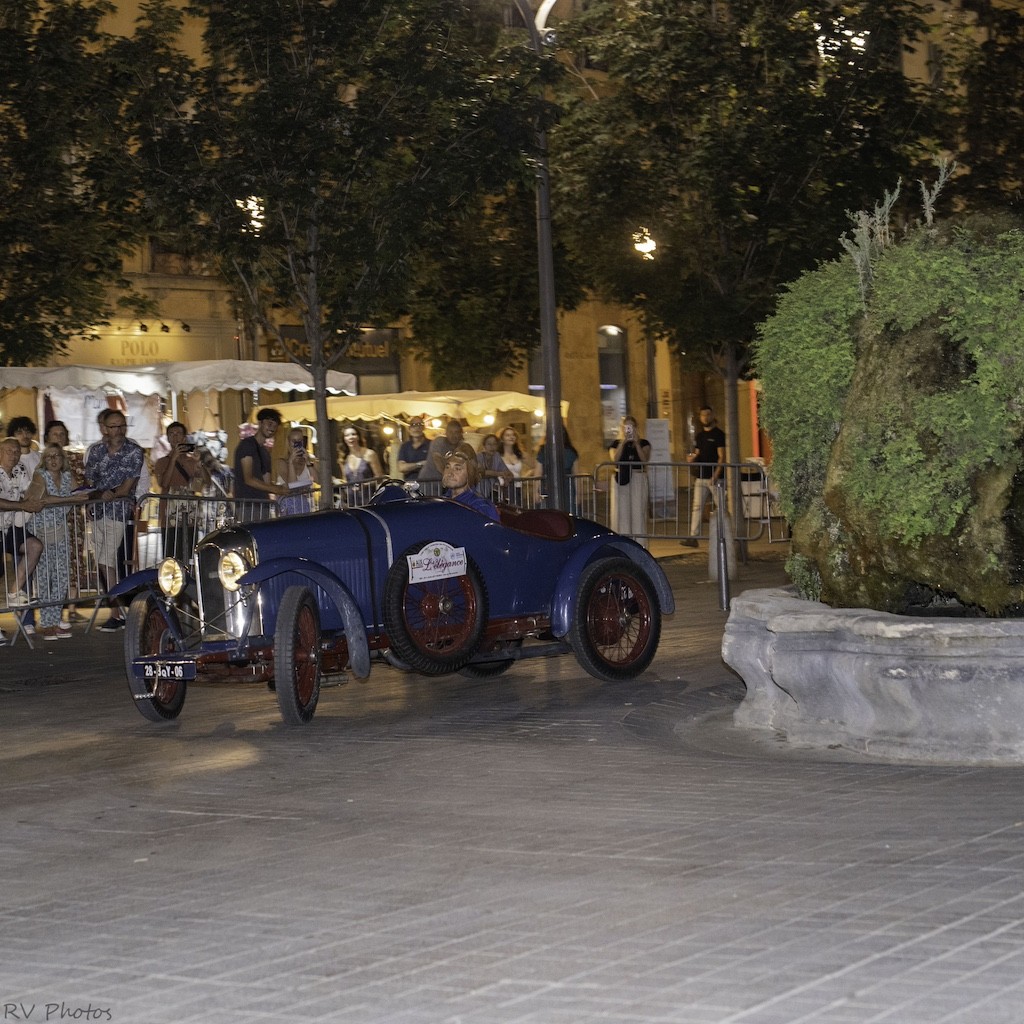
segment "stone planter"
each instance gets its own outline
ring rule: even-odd
[[[739,727],[776,730],[796,744],[824,747],[838,745],[885,759],[970,764],[1024,764],[1024,620],[914,618],[860,609],[837,609],[799,599],[793,588],[750,590],[733,599],[723,641],[723,658],[744,680],[748,693],[733,717]]]

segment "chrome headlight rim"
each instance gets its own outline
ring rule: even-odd
[[[167,557],[160,562],[157,569],[157,581],[161,591],[165,596],[172,599],[178,596],[184,588],[186,579],[186,568],[181,562],[172,557]]]
[[[236,550],[229,550],[222,553],[218,561],[217,570],[219,580],[224,589],[230,592],[237,592],[241,586],[238,580],[248,571],[250,567],[242,553]]]

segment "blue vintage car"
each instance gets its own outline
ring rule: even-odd
[[[572,652],[586,671],[602,680],[629,680],[649,667],[659,643],[662,615],[674,612],[673,591],[657,562],[640,545],[593,522],[557,511],[501,508],[498,522],[449,499],[410,497],[403,488],[388,485],[368,506],[227,526],[200,540],[190,567],[172,559],[123,580],[110,595],[132,595],[125,633],[126,674],[138,710],[153,722],[175,719],[183,707],[188,683],[197,678],[271,683],[287,724],[309,723],[318,703],[322,674],[346,672],[365,679],[374,659],[429,676],[457,672],[476,677],[497,676],[522,658]]]

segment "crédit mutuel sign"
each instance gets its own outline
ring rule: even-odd
[[[396,373],[398,369],[397,328],[364,329],[360,336],[351,342],[344,358],[332,368],[357,375],[372,373]],[[309,360],[312,354],[302,325],[281,325],[281,334],[294,354],[305,360]],[[275,361],[289,361],[276,338],[269,341],[269,357]]]

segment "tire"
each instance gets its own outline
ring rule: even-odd
[[[606,558],[587,565],[582,575],[569,631],[569,641],[579,663],[591,676],[608,681],[632,679],[648,668],[658,647],[661,629],[661,613],[654,587],[646,573],[627,558]]]
[[[149,593],[140,593],[132,601],[126,617],[124,648],[127,679],[136,707],[145,718],[155,722],[167,722],[178,718],[185,701],[188,686],[184,681],[162,680],[151,682],[136,678],[132,669],[134,659],[140,656],[170,653],[177,650],[173,634],[165,613]]]
[[[410,585],[407,556],[421,551],[425,542],[413,546],[396,559],[388,573],[383,590],[383,618],[390,645],[396,656],[413,670],[428,675],[440,675],[457,671],[465,666],[477,648],[487,619],[487,594],[481,575],[472,560],[467,560],[467,570],[464,575]]]
[[[319,699],[322,677],[320,657],[321,635],[318,607],[310,590],[302,586],[291,586],[285,591],[279,606],[275,631],[274,660],[276,695],[283,720],[289,725],[300,725],[309,723],[313,717]]]

